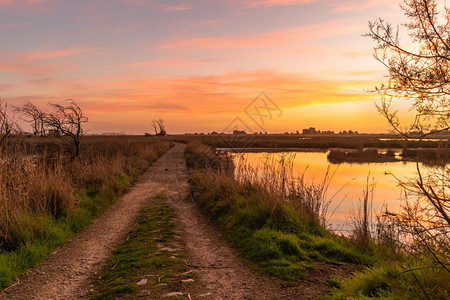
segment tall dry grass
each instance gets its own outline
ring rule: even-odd
[[[329,186],[334,174],[328,168],[321,182],[311,182],[306,179],[307,169],[295,174],[293,165],[295,157],[295,153],[267,153],[260,164],[255,165],[250,163],[242,156],[237,160],[236,165],[235,177],[239,182],[248,186],[257,186],[267,190],[269,194],[275,196],[269,198],[272,202],[273,207],[287,203],[296,209],[304,219],[319,221],[322,226],[326,228],[328,224],[328,209],[332,201],[332,197],[327,194]]]
[[[113,188],[112,194],[117,193],[120,187],[118,178],[123,175],[133,179],[147,166],[170,147],[169,142],[150,138],[143,139],[136,137],[86,137],[80,157],[72,161],[61,145],[61,141],[53,138],[12,138],[0,151],[0,250],[10,251],[18,248],[25,242],[45,233],[45,223],[38,221],[43,218],[58,219],[73,211],[81,202],[80,194],[87,192],[97,193],[103,187]]]

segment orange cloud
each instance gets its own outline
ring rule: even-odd
[[[96,48],[78,48],[77,46],[73,46],[68,48],[52,51],[48,51],[38,52],[27,56],[23,59],[31,60],[36,59],[48,59],[66,57],[91,51],[92,50]]]
[[[197,60],[185,60],[180,58],[174,57],[170,57],[172,58],[167,58],[155,60],[141,61],[130,63],[123,64],[123,66],[128,67],[152,66],[158,66],[169,67],[192,66],[204,64],[209,62],[213,60],[209,59]]]
[[[364,92],[363,88],[371,87],[373,83],[355,80],[351,81],[327,80],[309,77],[302,74],[281,73],[275,70],[254,70],[250,71],[238,71],[225,74],[209,76],[173,77],[154,77],[142,79],[96,81],[90,77],[82,81],[53,82],[51,86],[56,86],[57,90],[54,94],[62,95],[66,98],[73,98],[85,100],[87,109],[91,112],[96,114],[121,113],[182,113],[194,116],[211,114],[234,113],[241,111],[260,91],[266,91],[279,106],[285,109],[321,104],[368,100],[374,96]]]
[[[265,91],[270,98],[284,111],[283,118],[267,130],[278,131],[295,130],[311,124],[318,124],[324,129],[334,129],[338,126],[350,126],[356,124],[373,124],[379,120],[371,116],[376,115],[372,100],[377,96],[364,92],[363,88],[371,87],[375,83],[362,80],[348,80],[338,79],[328,80],[303,74],[285,73],[271,69],[246,71],[242,70],[223,74],[207,76],[147,77],[139,77],[138,73],[112,74],[102,78],[89,78],[64,80],[52,80],[50,84],[27,83],[28,86],[12,87],[6,91],[13,96],[15,89],[19,90],[18,95],[26,95],[19,98],[4,96],[10,105],[18,105],[28,101],[44,106],[49,101],[55,102],[68,98],[74,98],[90,117],[90,132],[122,131],[138,133],[145,131],[150,120],[155,117],[163,116],[168,122],[171,132],[222,130],[235,117],[243,114],[243,110],[261,91]],[[367,103],[371,111],[357,110],[359,103]],[[29,88],[28,97],[23,91]],[[339,118],[345,115],[345,121]]]

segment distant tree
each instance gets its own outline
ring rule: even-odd
[[[367,36],[375,40],[374,55],[389,71],[388,82],[374,89],[382,96],[377,108],[397,133],[420,140],[430,134],[449,130],[450,118],[450,10],[445,8],[441,13],[438,9],[438,2],[434,0],[405,0],[401,7],[409,21],[404,24],[395,27],[381,19],[369,23],[369,32]],[[449,198],[450,182],[450,168],[445,160],[441,166],[423,170],[417,161],[417,177],[406,180],[397,180],[407,194],[415,196],[416,202],[406,198],[403,213],[389,216],[407,237],[412,246],[410,250],[416,255],[426,256],[434,262],[432,268],[440,268],[445,272],[450,273],[449,263],[450,239],[450,202]],[[393,102],[408,101],[415,118],[410,124],[401,124],[399,113],[390,106]],[[401,43],[400,39],[401,35],[400,28],[404,28],[411,39],[408,43]],[[424,295],[429,298],[427,291],[419,284]],[[410,266],[408,271],[413,272]]]
[[[55,131],[60,133],[63,137],[67,137],[73,147],[69,147],[69,151],[73,158],[79,157],[81,138],[84,133],[84,124],[88,123],[88,118],[84,114],[81,108],[71,99],[66,100],[67,105],[55,104],[51,103],[52,108],[54,108],[54,111],[45,114],[44,122],[47,126]]]
[[[38,136],[36,135],[43,136],[45,135],[45,112],[41,110],[33,104],[30,102],[25,103],[22,107],[15,107],[15,111],[18,112],[23,115],[25,121],[31,124],[33,132],[33,135]]]
[[[155,135],[164,136],[167,134],[166,131],[165,127],[165,123],[163,119],[161,118],[157,119],[153,119],[152,122],[152,126],[154,130],[155,134]]]

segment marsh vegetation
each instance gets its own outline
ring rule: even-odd
[[[0,154],[0,287],[4,288],[29,267],[44,259],[56,246],[65,242],[76,232],[81,230],[118,198],[121,193],[137,178],[148,165],[170,148],[169,142],[151,138],[137,137],[84,137],[77,158],[72,160],[72,154],[67,152],[65,141],[58,137],[28,137],[12,136],[4,143]]]

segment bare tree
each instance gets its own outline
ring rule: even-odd
[[[155,135],[165,136],[166,134],[165,124],[163,119],[161,118],[157,119],[152,120],[152,126],[155,132]]]
[[[391,24],[381,19],[369,23],[369,32],[366,36],[370,37],[375,41],[374,54],[375,58],[383,64],[389,71],[389,82],[375,88],[381,94],[382,100],[378,107],[381,114],[385,116],[391,125],[398,133],[411,137],[421,138],[429,134],[449,130],[450,108],[450,10],[445,9],[443,13],[439,13],[437,0],[405,0],[401,7],[408,18],[409,22],[395,28]],[[415,112],[415,120],[410,124],[401,124],[397,111],[392,109],[392,101],[412,101],[411,109]],[[409,42],[413,47],[401,42],[401,33],[400,28],[405,28],[410,38]],[[401,130],[401,125],[407,127]]]
[[[450,9],[444,8],[442,12],[438,9],[438,2],[434,0],[405,0],[401,7],[409,21],[405,24],[395,27],[381,19],[369,23],[369,32],[367,36],[375,40],[374,55],[389,71],[389,81],[375,89],[381,96],[381,102],[377,105],[379,111],[399,134],[420,140],[430,134],[441,132],[448,132],[450,124]],[[397,178],[400,186],[405,190],[404,209],[400,214],[386,214],[398,227],[408,241],[406,249],[418,258],[427,257],[433,261],[433,267],[440,267],[449,274],[450,255],[450,202],[449,198],[450,182],[450,169],[445,160],[442,165],[424,170],[416,161],[417,177],[406,180]],[[392,108],[392,103],[408,101],[415,116],[413,122],[405,125],[400,122],[399,112]],[[401,27],[409,34],[409,45],[401,41]],[[423,294],[428,298],[427,292],[422,288]],[[416,278],[410,266],[408,270]],[[415,201],[411,201],[411,196],[415,196]]]
[[[33,104],[30,102],[25,103],[22,107],[15,107],[15,111],[18,112],[24,116],[25,121],[31,124],[33,132],[33,135],[38,136],[45,136],[45,112],[41,110]]]
[[[50,112],[45,115],[44,122],[48,127],[53,129],[64,137],[67,137],[73,146],[73,149],[69,150],[73,158],[78,157],[80,152],[80,144],[81,138],[84,132],[84,124],[88,123],[88,118],[84,114],[81,108],[76,104],[73,99],[66,100],[67,105],[55,104],[51,103],[51,105],[55,110],[54,112]]]

